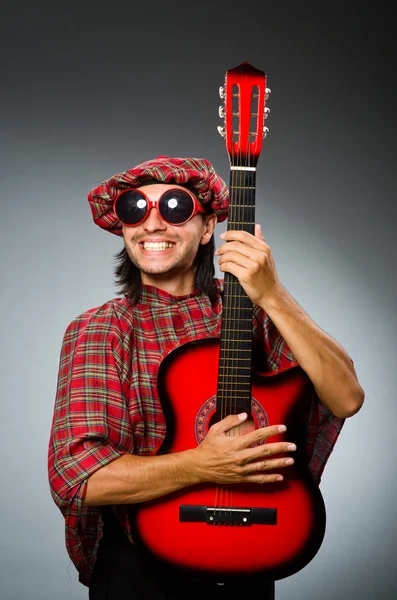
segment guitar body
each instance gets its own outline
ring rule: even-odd
[[[168,573],[173,569],[179,576],[219,582],[264,579],[281,579],[303,568],[314,557],[322,542],[325,530],[325,511],[322,496],[300,453],[304,438],[304,422],[308,407],[310,383],[304,371],[298,366],[277,374],[254,375],[252,383],[252,407],[253,427],[283,423],[287,425],[287,433],[272,437],[270,441],[294,441],[299,449],[293,453],[295,461],[292,466],[283,469],[284,480],[279,483],[218,486],[214,484],[194,486],[135,507],[133,514],[134,540],[158,567],[166,567]],[[183,345],[167,355],[161,366],[158,379],[160,397],[167,421],[167,435],[160,452],[172,453],[195,447],[205,436],[215,416],[219,355],[220,347],[219,340],[211,339]],[[242,509],[249,509],[248,522],[252,517],[252,523],[248,525]],[[257,519],[253,515],[256,509],[263,510]]]

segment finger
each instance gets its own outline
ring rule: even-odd
[[[259,238],[245,231],[241,230],[228,230],[220,235],[220,239],[227,241],[227,242],[236,241],[242,242],[247,245],[255,248],[259,248],[263,246],[263,243],[267,245],[264,239]]]
[[[262,245],[262,247],[255,248],[241,242],[236,241],[233,241],[223,244],[216,250],[215,254],[220,257],[232,251],[237,252],[244,255],[248,257],[258,258],[263,258],[263,255],[266,254],[267,250],[266,246]]]
[[[287,429],[284,424],[280,424],[256,429],[253,431],[240,436],[235,438],[238,449],[244,449],[249,448],[266,440],[270,437],[280,435],[280,433],[284,433]]]
[[[210,430],[213,430],[214,433],[225,434],[232,429],[236,427],[245,421],[248,417],[247,413],[241,413],[237,415],[229,415],[218,422],[211,426]]]
[[[263,472],[276,469],[281,469],[285,468],[294,464],[294,460],[292,457],[284,458],[280,458],[270,459],[250,463],[244,466],[241,470],[241,474],[248,474],[256,472]]]
[[[255,237],[261,240],[264,240],[264,237],[262,236],[261,225],[259,224],[255,224],[254,233]]]
[[[246,269],[253,269],[258,268],[258,264],[255,260],[255,256],[252,255],[252,251],[246,249],[241,251],[232,251],[228,250],[224,255],[220,257],[219,262],[219,267],[227,263],[233,263]]]
[[[283,480],[284,478],[280,473],[274,474],[267,474],[261,473],[259,474],[251,475],[247,476],[244,480],[244,482],[251,483],[256,483],[260,484],[269,483],[277,483]]]
[[[269,443],[260,445],[253,448],[250,448],[242,452],[241,457],[241,464],[248,464],[246,463],[257,461],[264,458],[271,457],[277,454],[281,454],[289,452],[292,452],[296,450],[296,445],[292,443],[288,442],[277,442],[275,443]]]
[[[236,277],[239,281],[241,283],[245,282],[247,273],[247,271],[245,267],[237,265],[231,261],[223,263],[219,265],[220,272],[228,272]]]

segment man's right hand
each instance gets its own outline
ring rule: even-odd
[[[279,435],[287,430],[285,425],[281,424],[255,429],[251,428],[245,412],[240,415],[230,415],[210,427],[206,437],[196,449],[191,452],[192,466],[201,482],[210,482],[220,484],[244,483],[248,482],[259,483],[267,483],[279,481],[283,479],[281,472],[275,472],[293,464],[294,460],[289,456],[281,457],[277,455],[297,450],[295,444],[288,442],[267,442],[270,437]]]

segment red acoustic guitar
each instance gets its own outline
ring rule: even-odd
[[[203,440],[211,424],[227,415],[248,411],[252,428],[281,423],[287,424],[287,433],[272,437],[270,441],[294,441],[297,445],[294,465],[283,469],[284,479],[281,483],[232,485],[197,485],[135,507],[132,519],[136,543],[157,565],[182,576],[217,582],[275,580],[289,576],[306,566],[319,550],[325,531],[325,506],[319,489],[298,450],[304,447],[305,420],[313,386],[301,367],[293,367],[282,372],[261,374],[255,371],[252,341],[252,304],[236,278],[225,272],[221,339],[209,339],[184,345],[169,353],[161,365],[158,377],[159,392],[167,422],[167,436],[160,452],[178,452],[194,447]],[[226,126],[218,128],[225,139],[231,166],[229,228],[254,232],[255,212],[256,169],[263,139],[267,132],[264,122],[268,112],[265,103],[270,91],[266,87],[266,74],[246,63],[226,72],[225,86],[219,91],[226,104],[219,110]]]

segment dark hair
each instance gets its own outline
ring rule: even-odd
[[[209,297],[211,302],[216,298],[216,287],[214,281],[215,270],[214,263],[214,256],[215,246],[214,237],[212,236],[210,241],[204,245],[200,245],[197,252],[195,260],[195,278],[194,287]],[[116,254],[115,283],[119,288],[117,292],[130,298],[133,304],[137,304],[140,295],[141,275],[137,266],[131,261],[125,248]]]

